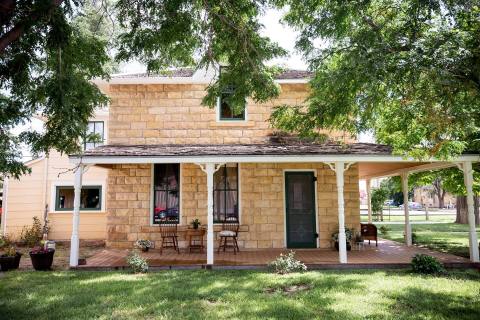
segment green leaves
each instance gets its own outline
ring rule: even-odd
[[[274,75],[278,70],[264,64],[270,59],[284,55],[286,52],[267,38],[258,35],[262,26],[259,21],[259,16],[266,8],[268,2],[259,0],[221,1],[143,0],[139,1],[121,0],[117,2],[118,18],[126,31],[119,36],[119,49],[117,60],[126,61],[132,59],[138,59],[146,64],[149,72],[158,72],[173,66],[189,66],[194,65],[198,68],[214,68],[218,71],[218,63],[228,65],[228,71],[222,73],[221,79],[211,84],[203,103],[212,107],[216,104],[218,96],[229,87],[235,87],[235,92],[230,98],[231,105],[238,106],[243,105],[247,96],[258,102],[264,102],[279,94],[279,88],[274,82]]]
[[[377,141],[393,145],[396,154],[425,159],[433,157],[448,159],[468,149],[478,150],[478,139],[480,132],[480,37],[480,13],[477,1],[462,1],[453,3],[449,1],[302,1],[277,1],[278,5],[289,5],[290,9],[283,20],[301,32],[296,46],[308,59],[315,76],[311,83],[312,91],[305,108],[282,106],[272,117],[272,124],[281,129],[293,131],[306,135],[319,129],[335,129],[346,130],[354,135],[367,131],[374,131]]]

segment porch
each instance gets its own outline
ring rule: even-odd
[[[329,249],[295,249],[297,258],[311,268],[327,269],[332,268],[397,268],[408,267],[413,256],[421,253],[434,256],[444,263],[446,267],[479,267],[479,265],[472,263],[466,258],[414,246],[408,246],[389,240],[380,239],[377,248],[373,242],[369,245],[366,240],[363,249],[354,248],[348,254],[349,259],[347,264],[340,264],[338,260],[338,251]],[[272,261],[282,253],[287,253],[288,249],[262,249],[250,250],[246,249],[235,254],[231,251],[215,253],[215,268],[236,268],[240,269],[257,268],[264,268]],[[162,254],[156,249],[149,252],[142,252],[141,255],[147,259],[150,267],[159,269],[182,268],[205,268],[207,264],[207,255],[203,253],[190,253],[184,250],[179,254],[173,250],[165,250]],[[126,267],[126,260],[129,250],[115,249],[105,249],[86,260],[87,264],[76,267],[82,270],[97,270],[120,269]]]
[[[426,162],[394,156],[388,146],[358,143],[345,146],[337,144],[307,144],[225,145],[153,145],[131,146],[102,146],[78,156],[71,156],[73,162],[78,164],[75,179],[75,194],[72,236],[71,266],[76,268],[78,261],[78,227],[82,178],[82,172],[93,164],[113,169],[109,181],[110,192],[107,207],[112,225],[108,232],[112,240],[117,242],[117,248],[132,249],[136,240],[147,236],[154,240],[158,232],[150,218],[156,211],[154,204],[155,166],[176,164],[178,169],[172,178],[177,206],[175,211],[164,213],[167,218],[173,213],[179,226],[185,228],[191,218],[202,216],[206,221],[206,257],[190,255],[185,257],[187,264],[203,265],[205,257],[207,266],[244,264],[265,265],[287,247],[304,248],[328,248],[333,233],[338,232],[339,252],[318,250],[319,258],[311,254],[304,259],[307,264],[334,264],[382,262],[388,251],[373,248],[374,257],[370,257],[364,252],[346,252],[346,227],[359,229],[358,180],[382,176],[401,175],[405,201],[408,202],[408,173],[457,166],[464,172],[469,202],[470,242],[470,261],[478,262],[478,247],[473,215],[472,162],[479,161],[479,155],[463,155],[452,161],[443,161],[432,159]],[[242,180],[235,192],[242,201],[239,205],[233,206],[244,232],[239,238],[248,247],[252,242],[255,249],[266,248],[266,256],[261,249],[250,259],[247,251],[237,256],[223,258],[214,251],[215,242],[214,199],[214,177],[216,172],[228,164],[237,164],[241,169],[237,180]],[[403,246],[394,251],[392,263],[408,263],[415,252],[406,251]],[[405,206],[405,239],[407,248],[412,245],[408,206]],[[303,180],[297,179],[294,184],[288,185],[287,172],[308,173]],[[295,233],[309,240],[292,246],[290,241]],[[295,217],[296,226],[289,224],[289,214]],[[182,166],[187,166],[188,174],[179,172]],[[184,180],[183,188],[177,177]],[[117,258],[124,259],[125,252]]]

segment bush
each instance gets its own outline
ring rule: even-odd
[[[43,237],[43,228],[41,223],[38,217],[34,216],[33,218],[33,222],[32,226],[24,226],[21,233],[21,241],[26,245],[30,247],[33,247],[38,246]]]
[[[439,260],[434,257],[428,255],[422,254],[416,254],[413,258],[411,262],[412,269],[415,273],[428,274],[437,274],[442,273],[446,270],[443,265]]]
[[[0,249],[10,247],[13,243],[11,239],[6,235],[0,235]]]
[[[127,258],[127,263],[134,273],[145,273],[147,272],[149,267],[146,259],[145,259],[135,252],[132,252]]]
[[[269,264],[269,269],[276,273],[281,274],[285,274],[293,272],[302,272],[307,270],[305,264],[300,261],[295,259],[295,251],[291,251],[286,254],[282,254]]]
[[[386,234],[387,236],[390,230],[390,228],[386,227],[388,226],[382,225],[379,229],[381,234],[386,236]]]
[[[414,232],[413,231],[411,235],[412,239],[412,244],[417,244],[418,242],[418,237],[416,233]]]

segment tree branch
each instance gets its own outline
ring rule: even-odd
[[[4,53],[5,49],[12,43],[20,38],[23,34],[25,30],[26,26],[30,25],[33,22],[37,20],[42,17],[43,12],[35,11],[26,17],[6,33],[0,37],[0,55]],[[47,13],[49,14],[53,8],[60,6],[63,0],[51,0],[51,5]]]

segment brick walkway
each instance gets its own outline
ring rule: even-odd
[[[373,242],[370,246],[366,242],[364,250],[353,250],[348,252],[348,266],[355,267],[400,267],[409,264],[413,256],[418,253],[422,253],[435,256],[448,266],[471,266],[469,260],[465,258],[413,246],[409,247],[389,240],[381,240],[376,248]],[[235,255],[231,252],[214,253],[215,266],[265,266],[281,253],[288,251],[284,249],[265,249],[263,250],[243,250]],[[162,255],[156,250],[146,253],[141,253],[148,261],[151,267],[201,266],[206,264],[206,254],[182,252],[178,254],[172,250],[164,250]],[[87,260],[87,264],[78,268],[83,269],[121,268],[126,266],[125,258],[128,254],[128,250],[104,249]],[[296,257],[308,265],[320,267],[332,267],[339,266],[338,259],[338,252],[333,250],[319,249],[296,249]]]

